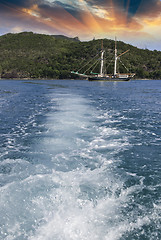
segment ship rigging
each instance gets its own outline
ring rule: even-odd
[[[108,81],[128,81],[135,76],[135,73],[119,73],[117,72],[117,68],[118,60],[122,63],[127,70],[128,70],[122,62],[121,62],[120,57],[130,51],[128,50],[118,55],[117,52],[117,41],[115,37],[115,44],[114,61],[114,65],[113,74],[109,74],[105,73],[104,69],[105,57],[104,59],[105,53],[105,51],[103,47],[103,42],[102,40],[102,45],[100,53],[100,58],[98,59],[89,67],[82,73],[80,73],[81,69],[82,69],[88,65],[91,61],[91,60],[84,66],[79,70],[75,72],[76,71],[71,71],[72,74],[75,74],[85,78],[91,81],[97,80]],[[98,61],[100,61],[100,72],[98,73],[93,73],[92,69],[89,75],[87,73],[94,65],[95,67]],[[96,58],[98,55],[97,53]]]

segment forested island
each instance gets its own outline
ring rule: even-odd
[[[70,73],[73,69],[76,71],[98,53],[101,48],[101,40],[95,40],[84,42],[79,41],[78,37],[74,38],[70,38],[63,36],[37,34],[30,32],[24,32],[20,33],[14,34],[9,33],[0,37],[0,78],[25,78],[48,79],[72,79],[78,77]],[[135,78],[148,79],[161,79],[161,51],[156,51],[158,50],[151,51],[147,49],[140,49],[120,41],[117,43],[119,53],[126,51],[127,49],[131,50],[124,56],[122,56],[121,60],[123,64],[119,64],[119,71],[120,73],[125,71],[124,66],[125,65],[130,72],[136,73]],[[104,39],[103,42],[104,48],[107,52],[106,57],[107,66],[108,66],[107,72],[112,74],[113,70],[112,59],[114,59],[113,51],[114,53],[115,44],[113,40]]]

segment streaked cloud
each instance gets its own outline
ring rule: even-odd
[[[57,1],[51,0],[15,0],[17,1],[9,0],[0,0],[0,33],[2,34],[6,32],[31,31],[52,34],[64,34],[71,37],[78,36],[83,40],[88,40],[94,37],[99,38],[112,38],[116,35],[122,40],[141,46],[140,42],[147,45],[147,42],[150,48],[155,42],[160,41],[161,37],[160,29],[161,23],[161,0],[83,0],[76,1],[72,0],[61,0]]]

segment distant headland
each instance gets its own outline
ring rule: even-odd
[[[86,42],[81,42],[78,37],[70,38],[60,35],[51,35],[37,34],[30,32],[24,32],[15,34],[10,33],[2,36],[0,36],[0,78],[13,78],[20,79],[18,78],[35,79],[72,79],[78,77],[71,74],[71,69],[79,69],[84,62],[97,54],[101,47],[101,40],[94,40]],[[158,50],[151,51],[147,49],[140,49],[120,41],[118,43],[120,53],[128,49],[130,50],[127,57],[122,60],[131,72],[135,72],[136,74],[135,79],[161,79],[161,51],[156,51]],[[113,70],[109,63],[114,50],[114,40],[105,39],[102,41],[107,53],[107,64],[109,73]],[[119,71],[123,73],[123,66],[119,65]]]

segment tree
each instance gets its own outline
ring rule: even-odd
[[[71,76],[70,72],[78,70],[97,55],[101,48],[101,40],[97,40],[86,42],[81,42],[76,38],[68,38],[64,36],[50,36],[42,34],[35,34],[31,32],[24,32],[26,33],[12,34],[7,34],[3,36],[0,36],[0,74],[4,76],[13,75],[19,77],[48,78],[77,78],[76,74]],[[120,57],[122,61],[131,72],[136,73],[136,78],[161,78],[161,74],[159,69],[161,69],[161,51],[154,51],[139,49],[130,45],[126,44],[122,42],[118,42],[118,55],[128,49],[130,49],[126,56]],[[107,53],[106,58],[106,66],[109,66],[106,73],[113,73],[114,48],[115,44],[113,40],[104,39],[104,47]],[[125,68],[120,65],[118,71],[125,72]],[[98,66],[92,71],[99,72],[100,67]]]

